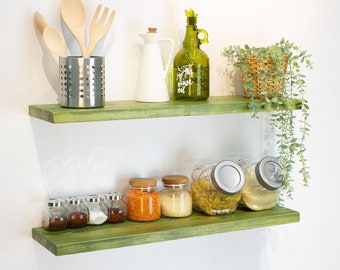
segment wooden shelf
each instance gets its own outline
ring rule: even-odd
[[[112,224],[105,224],[97,226],[87,226],[83,228],[75,229],[69,229],[53,232],[47,231],[40,227],[32,229],[32,237],[43,246],[57,256],[115,248],[136,245],[199,236],[263,227],[298,222],[300,218],[299,212],[285,208],[277,205],[274,209],[255,212],[244,209],[239,209],[234,213],[229,215],[213,216],[208,216],[195,212],[189,217],[176,219],[174,218],[161,218],[160,220],[152,222],[138,222],[126,221],[122,223]]]
[[[179,101],[173,100],[163,103],[143,103],[132,100],[122,101],[110,101],[106,102],[105,107],[100,108],[80,109],[63,108],[56,104],[29,105],[29,115],[52,123],[88,122],[93,121],[121,120],[132,119],[152,118],[201,115],[222,114],[244,113],[249,111],[248,106],[249,99],[239,96],[221,96],[219,97],[211,97],[206,101]]]

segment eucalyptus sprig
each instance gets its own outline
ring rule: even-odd
[[[243,47],[234,45],[224,48],[222,55],[226,57],[231,57],[235,59],[234,67],[238,68],[242,76],[242,83],[245,96],[249,97],[249,109],[253,117],[257,118],[260,111],[264,110],[268,111],[272,111],[270,124],[277,137],[277,144],[280,161],[283,167],[281,172],[285,185],[285,189],[289,198],[292,198],[293,189],[292,182],[292,174],[295,164],[295,157],[299,159],[300,167],[299,172],[302,176],[303,185],[308,185],[310,177],[309,170],[305,156],[306,147],[305,142],[310,130],[310,124],[308,123],[309,111],[308,101],[305,97],[306,87],[305,76],[302,71],[305,68],[312,69],[311,55],[300,49],[300,47],[289,41],[282,38],[278,43],[265,47],[251,47],[247,45]],[[250,72],[250,68],[249,57],[256,57],[258,62],[271,60],[270,69],[267,64],[262,66],[256,74]],[[300,113],[299,118],[296,114],[296,111]],[[257,88],[260,84],[261,90]],[[294,110],[296,108],[300,109],[298,111]]]

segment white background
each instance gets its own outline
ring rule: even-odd
[[[58,0],[16,0],[3,3],[0,13],[1,53],[0,138],[0,240],[0,268],[5,270],[16,269],[40,270],[51,269],[203,269],[209,268],[274,270],[286,269],[339,270],[339,226],[338,191],[340,187],[338,168],[340,117],[340,91],[338,82],[340,57],[338,51],[340,40],[339,14],[340,4],[334,0],[319,1],[315,0],[286,1],[254,0],[231,1],[227,0],[192,1],[158,0],[103,0],[99,2],[115,9],[117,13],[110,33],[95,52],[106,57],[106,100],[134,99],[139,62],[141,39],[137,36],[151,26],[157,27],[162,36],[175,39],[175,52],[180,48],[186,21],[184,10],[192,7],[198,15],[198,27],[208,30],[210,43],[201,47],[209,55],[211,63],[211,95],[222,95],[235,93],[227,71],[227,64],[220,54],[223,47],[233,44],[268,45],[285,36],[313,55],[314,71],[306,71],[312,130],[307,145],[307,155],[311,169],[310,187],[304,187],[298,182],[295,187],[294,200],[287,200],[285,205],[301,212],[301,222],[293,224],[186,239],[81,254],[56,257],[31,238],[31,228],[40,225],[40,212],[47,197],[110,191],[126,191],[128,178],[135,176],[159,177],[169,173],[189,173],[192,165],[198,160],[227,158],[235,155],[262,156],[268,142],[262,139],[266,133],[262,120],[251,120],[248,114],[169,118],[54,125],[28,116],[28,104],[57,103],[57,83],[56,58],[49,53],[34,27],[33,18],[35,10],[44,15],[49,24],[63,28],[72,54],[77,54],[77,47],[70,35],[60,23]],[[84,0],[89,17],[94,12],[97,2],[92,0]]]

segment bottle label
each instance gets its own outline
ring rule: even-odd
[[[190,65],[185,65],[177,68],[176,80],[177,82],[177,93],[185,94],[185,88],[193,84],[193,75],[192,64],[188,64]]]

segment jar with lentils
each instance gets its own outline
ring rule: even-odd
[[[127,193],[127,206],[128,210],[127,217],[129,220],[136,221],[152,221],[160,219],[161,213],[160,194],[157,188],[157,180],[152,178],[134,178],[129,180],[129,190]]]
[[[189,183],[188,177],[183,175],[168,175],[161,178],[164,186],[161,192],[161,211],[163,216],[172,217],[186,217],[192,215],[192,198]]]

